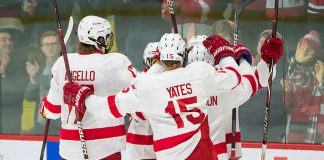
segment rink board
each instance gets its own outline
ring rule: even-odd
[[[11,135],[0,135],[0,160],[7,160],[30,159],[39,159],[42,143],[42,136],[33,136]],[[266,160],[324,160],[324,145],[291,144],[269,143],[266,155]],[[243,158],[240,160],[259,160],[261,156],[261,143],[242,142],[243,150]],[[51,160],[60,160],[58,153],[58,142],[59,138],[55,136],[49,136],[45,153],[44,159]],[[128,157],[127,152],[123,153],[123,157]],[[126,160],[132,160],[127,158],[123,158]]]

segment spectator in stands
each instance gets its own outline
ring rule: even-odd
[[[36,106],[37,106],[40,101],[43,97],[47,96],[50,85],[51,73],[51,69],[54,64],[60,55],[59,39],[56,31],[48,30],[43,33],[40,39],[41,45],[41,50],[43,54],[43,58],[39,58],[41,55],[34,55],[38,52],[29,54],[29,59],[26,63],[26,69],[29,76],[30,81],[25,91],[25,99],[28,101],[36,101]],[[24,112],[25,114],[31,114],[33,115],[35,111],[36,113],[35,115],[37,120],[34,124],[35,128],[26,128],[26,130],[22,129],[23,132],[28,132],[28,129],[35,129],[31,133],[37,132],[42,134],[45,125],[45,121],[38,112],[38,106],[32,112]],[[56,126],[57,128],[52,130],[58,134],[60,124],[56,125],[52,124],[51,126]],[[29,106],[25,106],[26,107],[35,107],[35,106]],[[28,116],[24,115],[22,116]]]
[[[214,33],[222,37],[232,44],[234,43],[233,35],[234,33],[234,23],[232,21],[226,20],[220,20],[216,21],[212,26],[213,32]]]
[[[21,36],[23,32],[24,27],[21,22],[19,18],[17,18],[17,12],[12,8],[8,8],[2,7],[0,13],[0,59],[1,87],[0,124],[0,133],[11,134],[15,134],[19,133],[20,128],[21,104],[23,97],[23,92],[26,85],[27,80],[26,73],[24,69],[24,62],[25,56],[22,51],[18,40]]]
[[[285,107],[288,113],[288,122],[287,126],[288,130],[287,137],[288,142],[293,143],[316,143],[316,135],[323,135],[323,129],[324,123],[322,95],[324,87],[322,87],[323,75],[322,61],[318,61],[320,56],[321,48],[320,37],[317,31],[311,31],[299,40],[295,54],[291,59],[286,77],[283,83],[285,94]]]

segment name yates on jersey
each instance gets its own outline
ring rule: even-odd
[[[192,90],[191,85],[190,83],[185,83],[187,84],[181,84],[173,86],[166,88],[167,92],[168,91],[170,98],[172,98],[186,95],[191,94],[192,94]]]
[[[90,71],[80,70],[76,70],[72,71],[71,69],[71,77],[72,81],[79,81],[77,82],[84,81],[94,81],[95,79],[95,71]],[[65,77],[65,81],[67,81],[68,80],[67,75],[66,73]]]

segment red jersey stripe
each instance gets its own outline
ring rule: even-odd
[[[236,74],[238,81],[238,82],[236,86],[234,88],[241,83],[241,78],[242,78],[240,74],[235,68],[231,67],[227,67],[225,68],[232,71]]]
[[[84,129],[83,128],[84,136],[85,140],[94,140],[101,139],[117,137],[126,135],[126,130],[124,125],[119,125],[117,126],[108,127],[102,128]],[[73,130],[60,128],[60,139],[65,140],[80,141],[79,131],[77,130]]]
[[[126,139],[127,143],[135,144],[140,145],[153,145],[153,135],[142,135],[130,133],[128,132],[126,136]]]
[[[252,92],[251,96],[252,96],[256,93],[257,87],[257,86],[256,82],[253,76],[251,75],[243,75],[243,77],[247,79],[250,83],[252,88]]]
[[[115,118],[119,118],[123,117],[118,110],[118,109],[115,102],[115,95],[111,96],[108,96],[108,104],[110,111]]]

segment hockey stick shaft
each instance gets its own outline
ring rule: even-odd
[[[46,123],[44,133],[42,147],[41,149],[40,160],[43,160],[44,156],[45,149],[47,140],[48,132],[50,124],[50,120],[48,119],[47,118]]]
[[[234,17],[234,33],[233,37],[234,41],[234,46],[237,46],[239,41],[238,34],[239,23],[239,19],[240,15],[244,8],[256,0],[242,0],[237,4],[236,5]],[[236,137],[237,113],[237,108],[233,108],[235,109],[232,109],[232,131],[231,135],[232,139],[231,146],[231,153],[230,158],[231,160],[235,160],[236,156]]]
[[[47,139],[50,123],[50,119],[47,119],[46,122],[45,128],[43,136],[43,141],[41,150],[40,159],[41,160],[43,160],[45,150]],[[72,31],[73,25],[73,19],[71,16],[69,22],[66,33],[64,37],[64,43],[66,44]]]
[[[52,5],[53,13],[57,26],[57,31],[58,31],[61,48],[62,55],[63,57],[66,70],[66,72],[69,84],[70,83],[72,83],[71,74],[69,65],[67,55],[66,47],[64,43],[64,41],[63,34],[58,11],[57,4],[56,0],[52,0]],[[77,125],[79,132],[81,144],[83,155],[84,159],[87,160],[89,159],[88,153],[86,145],[84,138],[84,135],[82,126],[82,122],[79,120],[77,120]]]
[[[236,119],[237,117],[236,112],[237,114],[237,109],[235,108],[233,109],[232,110],[232,130],[231,137],[232,135],[231,150],[231,154],[230,158],[231,160],[235,160],[236,154],[236,124],[237,120]],[[238,33],[239,17],[239,13],[235,12],[234,17],[234,46],[237,46],[238,44]]]
[[[262,148],[261,160],[265,160],[267,144],[267,138],[269,122],[270,107],[271,97],[272,84],[273,68],[273,59],[271,59],[271,63],[269,65],[269,71],[270,75],[268,81],[268,86],[267,88],[265,112],[264,121],[263,135]],[[278,0],[275,0],[275,4],[274,8],[275,8],[274,16],[272,22],[273,22],[272,31],[272,37],[276,37],[277,30],[278,12],[278,7],[279,3]]]
[[[173,4],[175,2],[172,0],[167,0],[168,5],[169,9],[169,14],[170,12],[173,27],[174,33],[178,33],[178,30],[176,21],[176,17],[175,16]]]

